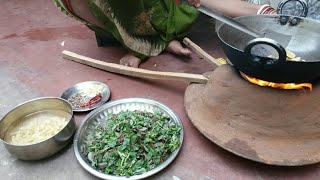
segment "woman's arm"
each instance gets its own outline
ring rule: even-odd
[[[245,1],[239,0],[189,0],[189,4],[196,6],[194,7],[199,7],[201,2],[201,5],[210,9],[214,9],[224,14],[225,15],[232,17],[241,16],[252,14],[257,14],[258,10],[262,7],[260,5],[252,4],[254,3],[249,3]]]

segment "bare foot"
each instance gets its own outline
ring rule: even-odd
[[[136,57],[130,53],[128,53],[128,54],[124,56],[124,57],[120,59],[120,65],[122,65],[132,67],[138,68],[141,63],[141,59],[140,59],[137,57]]]
[[[166,51],[173,53],[177,55],[189,56],[191,55],[191,51],[189,49],[182,47],[181,43],[179,41],[175,40],[173,40],[173,42],[172,40],[166,48]]]

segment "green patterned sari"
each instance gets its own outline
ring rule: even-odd
[[[86,0],[91,11],[98,20],[103,23],[104,27],[97,27],[77,17],[73,12],[68,0],[54,0],[54,2],[62,11],[71,16],[84,23],[98,34],[111,34],[128,50],[136,56],[142,59],[151,56],[155,56],[161,53],[166,47],[171,40],[183,38],[188,30],[197,18],[199,13],[196,9],[184,3],[178,5],[172,0]]]

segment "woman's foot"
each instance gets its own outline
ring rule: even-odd
[[[183,47],[179,41],[175,40],[173,40],[173,42],[172,40],[166,48],[166,51],[173,53],[177,55],[189,56],[191,55],[191,51],[188,49]]]
[[[120,61],[120,65],[122,65],[132,67],[138,68],[141,63],[141,59],[140,59],[137,57],[136,57],[130,53],[128,53],[128,54],[121,58]]]
[[[191,55],[191,51],[189,49],[182,47],[181,43],[179,41],[175,40],[174,40],[170,42],[166,49],[166,51],[173,53],[177,55],[187,56]],[[124,56],[124,57],[120,59],[120,65],[121,65],[138,68],[141,63],[141,59],[140,59],[137,57],[136,57],[130,53]]]

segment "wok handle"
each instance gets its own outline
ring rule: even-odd
[[[301,5],[303,9],[302,10],[301,15],[300,13],[299,17],[306,17],[308,13],[308,6],[307,1],[301,0],[284,0],[279,3],[277,8],[278,14],[283,14],[283,9],[286,4],[292,1],[299,2]]]
[[[274,40],[267,38],[257,38],[250,41],[249,41],[244,50],[244,52],[254,65],[258,66],[263,67],[266,69],[269,69],[274,67],[279,64],[287,62],[286,61],[286,51],[279,43]],[[259,44],[263,44],[268,45],[274,48],[278,53],[280,58],[276,59],[252,55],[251,51],[254,46],[259,45]]]

